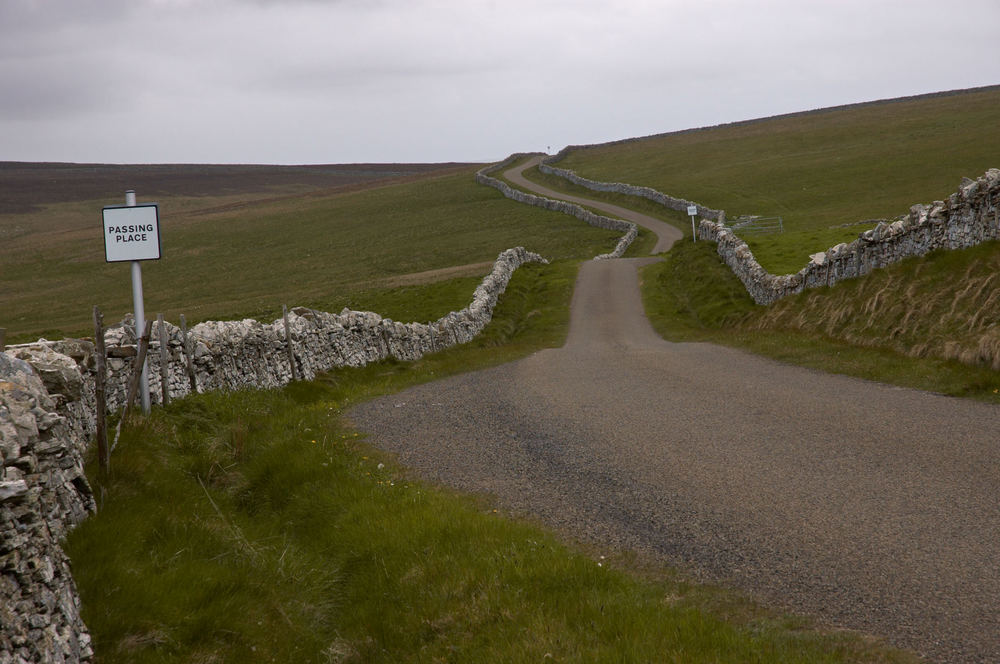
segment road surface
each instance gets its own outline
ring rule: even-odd
[[[430,479],[468,491],[493,493],[507,509],[535,516],[561,532],[612,548],[641,549],[700,578],[735,586],[767,604],[814,616],[830,625],[861,630],[940,662],[998,662],[1000,651],[1000,408],[988,405],[799,368],[709,344],[668,343],[655,334],[641,310],[636,266],[646,258],[587,262],[580,271],[572,305],[571,327],[567,344],[497,368],[450,378],[360,405],[349,416],[375,446],[398,454],[402,463]]]

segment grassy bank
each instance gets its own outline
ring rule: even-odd
[[[996,242],[961,251],[935,253],[881,270],[862,278],[793,296],[768,307],[755,305],[740,282],[719,259],[711,242],[677,244],[662,262],[646,267],[643,276],[643,295],[647,313],[655,328],[667,339],[679,341],[708,341],[737,347],[802,366],[946,394],[1000,403],[1000,373],[989,367],[997,359],[996,320],[1000,317],[1000,304],[991,286],[1000,263],[1000,246]]]
[[[72,534],[67,545],[101,662],[523,662],[546,661],[583,662],[901,662],[914,660],[852,635],[814,630],[800,620],[763,611],[738,597],[683,581],[670,571],[643,565],[627,557],[581,551],[536,528],[498,514],[487,497],[462,497],[415,481],[389,458],[371,449],[341,420],[341,412],[356,400],[450,373],[511,358],[564,339],[575,264],[566,262],[518,270],[486,333],[472,343],[412,364],[389,363],[333,372],[321,382],[295,384],[284,390],[203,395],[181,400],[127,431],[113,458],[110,477],[92,477],[100,495],[101,511]]]

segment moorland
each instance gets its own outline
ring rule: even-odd
[[[0,169],[4,206],[0,219],[0,322],[10,342],[88,333],[91,306],[98,303],[112,320],[130,309],[127,269],[102,263],[100,206],[120,203],[124,188],[162,203],[165,259],[144,265],[148,311],[197,320],[240,317],[275,318],[283,303],[329,310],[370,309],[399,320],[428,320],[465,305],[487,262],[508,246],[522,245],[554,261],[518,271],[487,332],[472,344],[411,364],[393,363],[333,372],[323,380],[278,391],[204,395],[184,399],[126,429],[108,476],[91,475],[100,496],[100,512],[72,534],[68,546],[100,661],[531,661],[546,658],[577,661],[914,661],[868,637],[848,634],[758,606],[728,591],[707,587],[627,551],[594,551],[497,512],[489,497],[464,497],[418,481],[386,455],[367,447],[341,415],[352,402],[411,384],[515,358],[564,339],[577,264],[612,247],[618,238],[559,214],[519,205],[473,182],[474,165],[366,167],[349,182],[308,168],[282,179],[261,166],[256,175],[207,189],[134,182],[119,171],[98,187],[57,184],[67,165],[7,165],[68,194],[41,202],[5,193],[14,183]],[[789,233],[757,238],[752,247],[774,271],[789,270],[844,235],[843,224],[906,213],[910,204],[948,196],[964,176],[977,176],[1000,155],[1000,90],[986,89],[687,132],[570,153],[562,164],[592,178],[643,184],[734,212],[784,214]],[[643,274],[647,314],[667,338],[733,344],[809,366],[993,401],[1000,383],[997,372],[950,358],[927,338],[954,339],[975,310],[1000,320],[988,277],[1000,268],[1000,246],[920,258],[852,283],[791,298],[770,309],[755,306],[705,243],[681,243]],[[688,219],[653,210],[689,233]],[[630,250],[639,256],[652,245],[647,235]],[[832,321],[861,320],[869,324],[840,328]],[[18,191],[37,187],[17,178]],[[850,306],[856,314],[829,316]]]

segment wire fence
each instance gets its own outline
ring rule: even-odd
[[[773,217],[751,216],[745,216],[726,221],[726,226],[735,233],[739,235],[777,233],[783,233],[783,219],[779,216]]]

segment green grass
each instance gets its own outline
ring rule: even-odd
[[[955,191],[962,177],[978,177],[988,168],[1000,166],[1000,88],[953,95],[879,104],[666,135],[633,142],[575,151],[558,164],[591,179],[644,185],[715,208],[725,209],[730,218],[743,214],[782,216],[789,231],[823,230],[831,226],[878,218],[893,218],[907,213],[912,204],[945,198]],[[795,265],[779,258],[775,267],[779,272],[796,271],[804,265],[803,256],[827,249],[829,238],[817,238],[818,245],[805,235],[789,242],[797,243]],[[777,236],[765,236],[757,240],[762,246]],[[771,259],[762,251],[766,268]]]
[[[282,303],[325,310],[372,309],[401,296],[378,282],[407,274],[491,261],[504,249],[521,245],[552,260],[588,257],[611,250],[619,238],[616,233],[590,227],[566,215],[525,206],[503,198],[498,191],[474,183],[472,168],[466,172],[350,193],[260,202],[235,211],[194,217],[183,213],[189,206],[162,204],[163,259],[142,264],[146,312],[162,312],[171,321],[183,312],[192,324],[201,320],[251,317],[269,321],[279,317]],[[0,247],[4,269],[0,275],[0,327],[7,327],[8,343],[91,333],[90,310],[93,303],[102,307],[108,321],[117,320],[132,307],[128,264],[105,264],[99,228],[100,202],[67,204],[21,219],[32,232]],[[462,284],[464,300],[456,307],[458,288],[431,315],[432,319],[469,303]],[[47,215],[56,215],[60,232],[47,232]]]
[[[1000,319],[1000,299],[992,285],[1000,268],[1000,244],[994,242],[963,251],[937,252],[828,288],[816,289],[766,307],[755,305],[739,281],[717,256],[714,243],[678,243],[661,262],[643,269],[643,295],[647,315],[661,336],[674,341],[707,341],[738,347],[792,364],[950,395],[1000,403],[1000,372],[989,368],[1000,356],[1000,340],[995,320]]]
[[[810,255],[827,249],[842,243],[850,243],[857,239],[860,233],[875,226],[873,224],[861,224],[852,226],[821,229],[792,230],[784,233],[760,235],[747,234],[741,236],[747,243],[759,264],[772,274],[778,275],[796,273],[806,266],[810,260]]]
[[[682,341],[696,341],[707,340],[737,325],[758,309],[742,284],[720,260],[713,242],[679,242],[667,253],[663,260],[646,267],[642,272],[642,288],[644,304],[647,316],[660,334],[669,340]]]
[[[1000,326],[1000,291],[997,286],[1000,269],[1000,242],[990,242],[962,251],[938,251],[923,257],[911,258],[889,269],[877,271],[861,279],[853,280],[834,288],[818,289],[781,301],[761,312],[752,322],[752,329],[773,331],[788,330],[814,335],[821,335],[860,347],[882,348],[917,358],[939,358],[994,370],[993,388],[1000,384]]]
[[[544,531],[498,514],[488,497],[463,497],[413,480],[392,459],[372,449],[342,421],[341,412],[357,400],[453,372],[494,363],[564,340],[576,264],[567,261],[518,270],[486,333],[474,342],[414,363],[393,362],[333,372],[322,381],[294,384],[283,390],[216,393],[183,399],[126,429],[107,477],[91,476],[100,496],[100,512],[71,533],[67,546],[100,662],[647,662],[907,662],[915,660],[844,632],[824,633],[795,618],[769,612],[725,591],[688,583],[673,572],[626,555],[602,556],[570,546]]]

